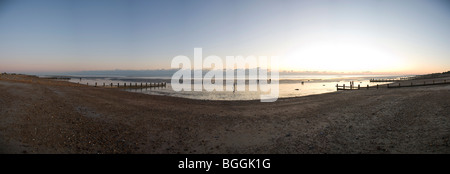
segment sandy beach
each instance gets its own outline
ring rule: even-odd
[[[22,75],[1,75],[0,80],[0,153],[151,153],[188,154],[207,153],[279,153],[283,154],[314,153],[450,153],[450,85],[439,85],[418,87],[343,91],[318,95],[281,99],[273,103],[262,103],[258,101],[205,101],[127,92],[112,88],[90,87],[67,82]]]

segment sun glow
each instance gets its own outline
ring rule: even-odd
[[[279,69],[301,71],[323,71],[346,72],[356,72],[375,71],[379,72],[394,71],[398,70],[402,66],[402,61],[398,56],[387,50],[370,44],[359,42],[340,42],[325,41],[321,42],[317,42],[297,47],[288,51],[282,59],[281,68]]]

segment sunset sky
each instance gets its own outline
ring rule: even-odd
[[[143,1],[121,0],[0,0],[0,71],[13,72],[52,72],[125,69],[130,70],[161,69],[169,69],[173,56],[184,55],[193,58],[194,48],[203,48],[203,56],[214,54],[221,57],[241,55],[270,56],[279,56],[280,68],[284,70],[305,71],[360,72],[366,71],[417,74],[446,71],[450,70],[450,1],[442,0],[379,0],[375,1],[357,0],[353,1],[341,0],[276,1],[254,0],[179,0]]]

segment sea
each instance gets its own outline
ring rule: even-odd
[[[103,86],[103,84],[108,87],[112,84],[116,87],[118,83],[121,87],[125,83],[140,86],[141,83],[166,83],[165,87],[131,88],[121,88],[121,90],[152,95],[172,96],[200,100],[260,100],[261,96],[270,92],[262,91],[257,84],[256,91],[250,90],[251,86],[248,80],[245,83],[245,91],[231,89],[227,90],[226,83],[223,83],[223,91],[209,91],[205,89],[201,91],[186,90],[176,91],[172,88],[171,81],[171,76],[142,76],[138,77],[134,76],[122,76],[118,75],[110,76],[86,75],[72,75],[65,79],[70,82],[94,86],[96,82],[98,86]],[[370,82],[370,79],[398,79],[402,77],[409,77],[402,75],[280,75],[278,80],[271,78],[271,82],[278,82],[278,98],[287,98],[335,92],[337,91],[336,85],[339,84],[341,86],[344,84],[349,86],[351,81],[355,86],[359,85],[362,87],[386,84],[389,82],[377,82],[379,83]],[[198,80],[199,79],[193,79],[193,81]],[[276,83],[271,84],[276,86]]]

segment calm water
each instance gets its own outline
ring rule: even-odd
[[[261,95],[266,93],[259,91],[248,91],[249,85],[246,83],[246,91],[214,91],[210,92],[205,90],[201,91],[188,91],[174,92],[170,83],[170,77],[74,77],[69,80],[70,82],[84,84],[88,84],[92,87],[96,81],[98,86],[103,86],[104,82],[108,87],[112,82],[116,87],[118,82],[122,86],[125,82],[128,85],[138,83],[138,87],[142,83],[152,83],[167,82],[167,87],[134,89],[122,89],[127,91],[155,95],[163,95],[204,100],[259,100]],[[342,85],[343,84],[349,85],[351,80],[356,85],[360,85],[363,87],[368,86],[375,86],[378,84],[387,84],[385,83],[371,83],[368,81],[372,78],[394,78],[405,77],[403,76],[388,76],[346,75],[347,76],[341,75],[290,75],[292,76],[285,75],[280,77],[279,84],[279,98],[296,97],[317,94],[327,93],[336,91],[336,84]]]

